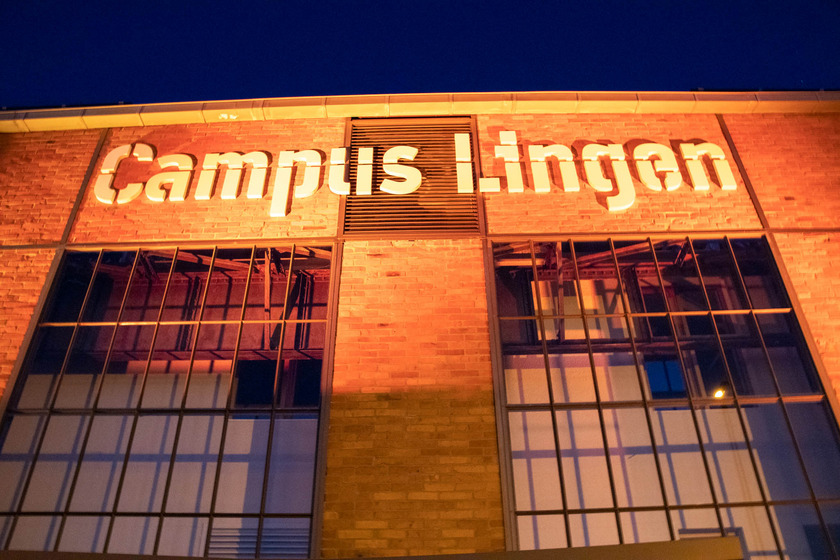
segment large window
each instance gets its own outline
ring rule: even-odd
[[[0,432],[0,545],[5,549],[264,558],[309,557],[314,483],[331,260],[330,247],[291,246],[201,250],[171,249],[66,253],[16,384]]]
[[[738,535],[749,558],[835,558],[840,548],[840,454],[837,426],[765,239],[709,239],[573,241],[518,241],[493,244],[499,333],[501,338],[504,403],[513,489],[512,508],[521,549],[571,547],[683,539],[699,536]]]

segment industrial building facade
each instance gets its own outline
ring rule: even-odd
[[[406,556],[611,546],[612,555],[640,543],[735,545],[743,558],[828,558],[840,555],[840,441],[837,420],[840,379],[840,225],[840,95],[823,93],[604,93],[449,94],[278,99],[0,113],[0,390],[0,546],[2,550],[245,558]]]

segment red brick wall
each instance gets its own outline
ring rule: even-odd
[[[84,176],[100,135],[100,131],[62,131],[45,133],[0,134],[0,245],[15,245],[53,243],[60,240],[76,198],[83,185]]]
[[[0,396],[3,395],[21,347],[25,333],[28,327],[55,253],[54,249],[36,249],[24,250],[2,249],[0,253],[0,300],[2,307],[2,320],[0,320],[0,382]]]
[[[495,234],[524,233],[593,232],[696,230],[716,230],[760,227],[754,208],[740,178],[715,115],[574,115],[479,115],[478,121],[483,176],[504,177],[504,161],[494,157],[494,146],[499,144],[499,131],[516,131],[520,145],[557,143],[571,147],[575,153],[581,184],[581,192],[564,193],[560,185],[553,185],[550,193],[534,193],[527,164],[525,193],[507,193],[487,194],[485,198],[488,231]],[[708,192],[696,192],[685,183],[673,192],[654,192],[641,185],[635,175],[634,165],[630,165],[636,187],[636,202],[629,210],[610,213],[602,201],[603,197],[586,184],[580,166],[579,153],[583,145],[590,143],[618,143],[624,145],[641,141],[662,143],[667,146],[673,141],[712,142],[721,147],[727,155],[732,171],[739,183],[736,191],[725,192],[713,185]],[[527,148],[520,147],[521,161],[527,161]],[[683,179],[687,180],[687,172],[682,168]]]
[[[762,115],[726,115],[725,120],[769,224],[772,228],[837,228],[840,224],[840,120],[840,113],[813,115],[766,114]]]
[[[481,248],[479,240],[428,240],[424,241],[351,241],[345,245],[342,269],[327,466],[326,495],[322,551],[325,557],[409,555],[504,550],[499,472],[491,379],[488,325]]]
[[[243,185],[237,200],[222,200],[219,196],[222,181],[218,181],[213,197],[207,201],[194,200],[193,193],[198,173],[194,173],[192,185],[185,202],[152,202],[142,195],[132,202],[121,205],[107,205],[96,201],[93,191],[94,174],[70,239],[71,243],[209,239],[228,240],[269,237],[306,237],[335,235],[339,202],[339,197],[329,192],[324,176],[322,186],[314,196],[294,200],[290,215],[280,218],[269,217],[270,192],[261,200],[250,200],[245,197]],[[285,150],[319,149],[329,157],[330,148],[344,146],[345,119],[296,120],[195,125],[181,125],[112,129],[97,164],[97,173],[103,159],[111,149],[121,145],[141,142],[154,146],[157,156],[180,153],[193,154],[199,168],[205,153],[236,151],[242,153],[256,150],[267,151],[272,157],[269,186],[272,182],[278,153]],[[115,184],[117,188],[131,181],[144,181],[161,170],[154,162],[142,163],[130,158],[121,163]]]

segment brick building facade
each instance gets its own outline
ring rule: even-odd
[[[0,113],[0,387],[4,417],[0,457],[7,498],[0,505],[0,543],[4,549],[237,557],[347,557],[490,553],[519,549],[617,545],[735,535],[746,557],[823,557],[840,551],[840,488],[830,472],[840,461],[837,442],[840,348],[832,329],[840,327],[840,250],[837,245],[840,204],[840,98],[835,94],[643,94],[546,93],[310,98]],[[475,205],[475,228],[449,228],[446,206],[421,193],[440,176],[416,160],[423,177],[417,203],[444,223],[427,229],[412,206],[400,207],[406,226],[376,228],[377,207],[367,206],[374,228],[350,231],[345,222],[350,199],[410,196],[378,192],[382,178],[409,179],[385,170],[384,150],[400,144],[401,127],[433,126],[451,116],[463,117],[471,150],[464,159],[451,135],[432,129],[428,146],[442,146],[453,201],[456,162],[469,164]],[[373,194],[337,194],[328,169],[346,162],[349,183],[357,189],[365,162],[352,128],[378,118],[381,147],[373,151]],[[301,197],[306,164],[293,162],[287,215],[272,216],[285,151],[319,153],[318,189]],[[268,154],[262,192],[247,187],[261,166],[246,163],[234,195],[222,197],[223,180],[237,165],[208,165],[206,154]],[[128,203],[102,203],[95,186],[108,171],[108,156],[128,146],[113,175],[112,196],[147,182]],[[531,146],[567,146],[572,159],[548,158],[550,190],[538,193]],[[162,202],[148,195],[153,174],[188,172],[186,200],[173,200],[174,183],[161,182]],[[711,185],[704,191],[683,147],[712,144],[721,152],[696,160]],[[633,198],[627,209],[609,210],[624,168],[630,174]],[[200,471],[201,488],[186,498],[178,494],[179,482]],[[79,498],[97,478],[110,486],[94,504]],[[210,198],[197,200],[199,175],[212,172]],[[150,160],[172,154],[189,155],[191,163],[164,165]],[[561,180],[563,161],[573,167],[580,189]],[[709,487],[693,496],[684,479],[697,475]],[[655,145],[672,155],[643,157],[640,146]],[[194,434],[211,442],[200,453],[187,447]],[[646,183],[642,161],[655,163],[656,183]],[[715,161],[727,165],[735,182],[728,186]],[[315,398],[305,391],[313,374],[320,387]],[[143,281],[145,303],[131,303]],[[116,437],[105,425],[126,421]],[[682,180],[668,187],[667,173],[678,173]],[[117,376],[128,396],[118,401]],[[511,165],[523,175],[521,193]]]

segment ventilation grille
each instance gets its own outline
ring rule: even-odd
[[[355,185],[358,147],[374,147],[373,185],[372,194],[360,196],[352,194],[345,199],[344,233],[401,232],[427,232],[434,231],[479,232],[478,205],[476,194],[458,194],[457,185],[454,134],[471,132],[470,120],[466,118],[448,119],[377,119],[353,121],[351,133],[351,160],[349,172],[351,184]],[[382,155],[390,148],[399,145],[413,146],[419,150],[414,162],[404,162],[418,168],[424,177],[421,186],[414,193],[403,195],[388,194],[379,190],[378,186],[386,178],[394,178],[382,172]]]
[[[267,558],[307,558],[309,553],[309,539],[308,528],[264,528],[260,546],[260,557]],[[223,558],[255,558],[257,541],[257,530],[245,528],[214,528],[211,535],[208,556]]]

